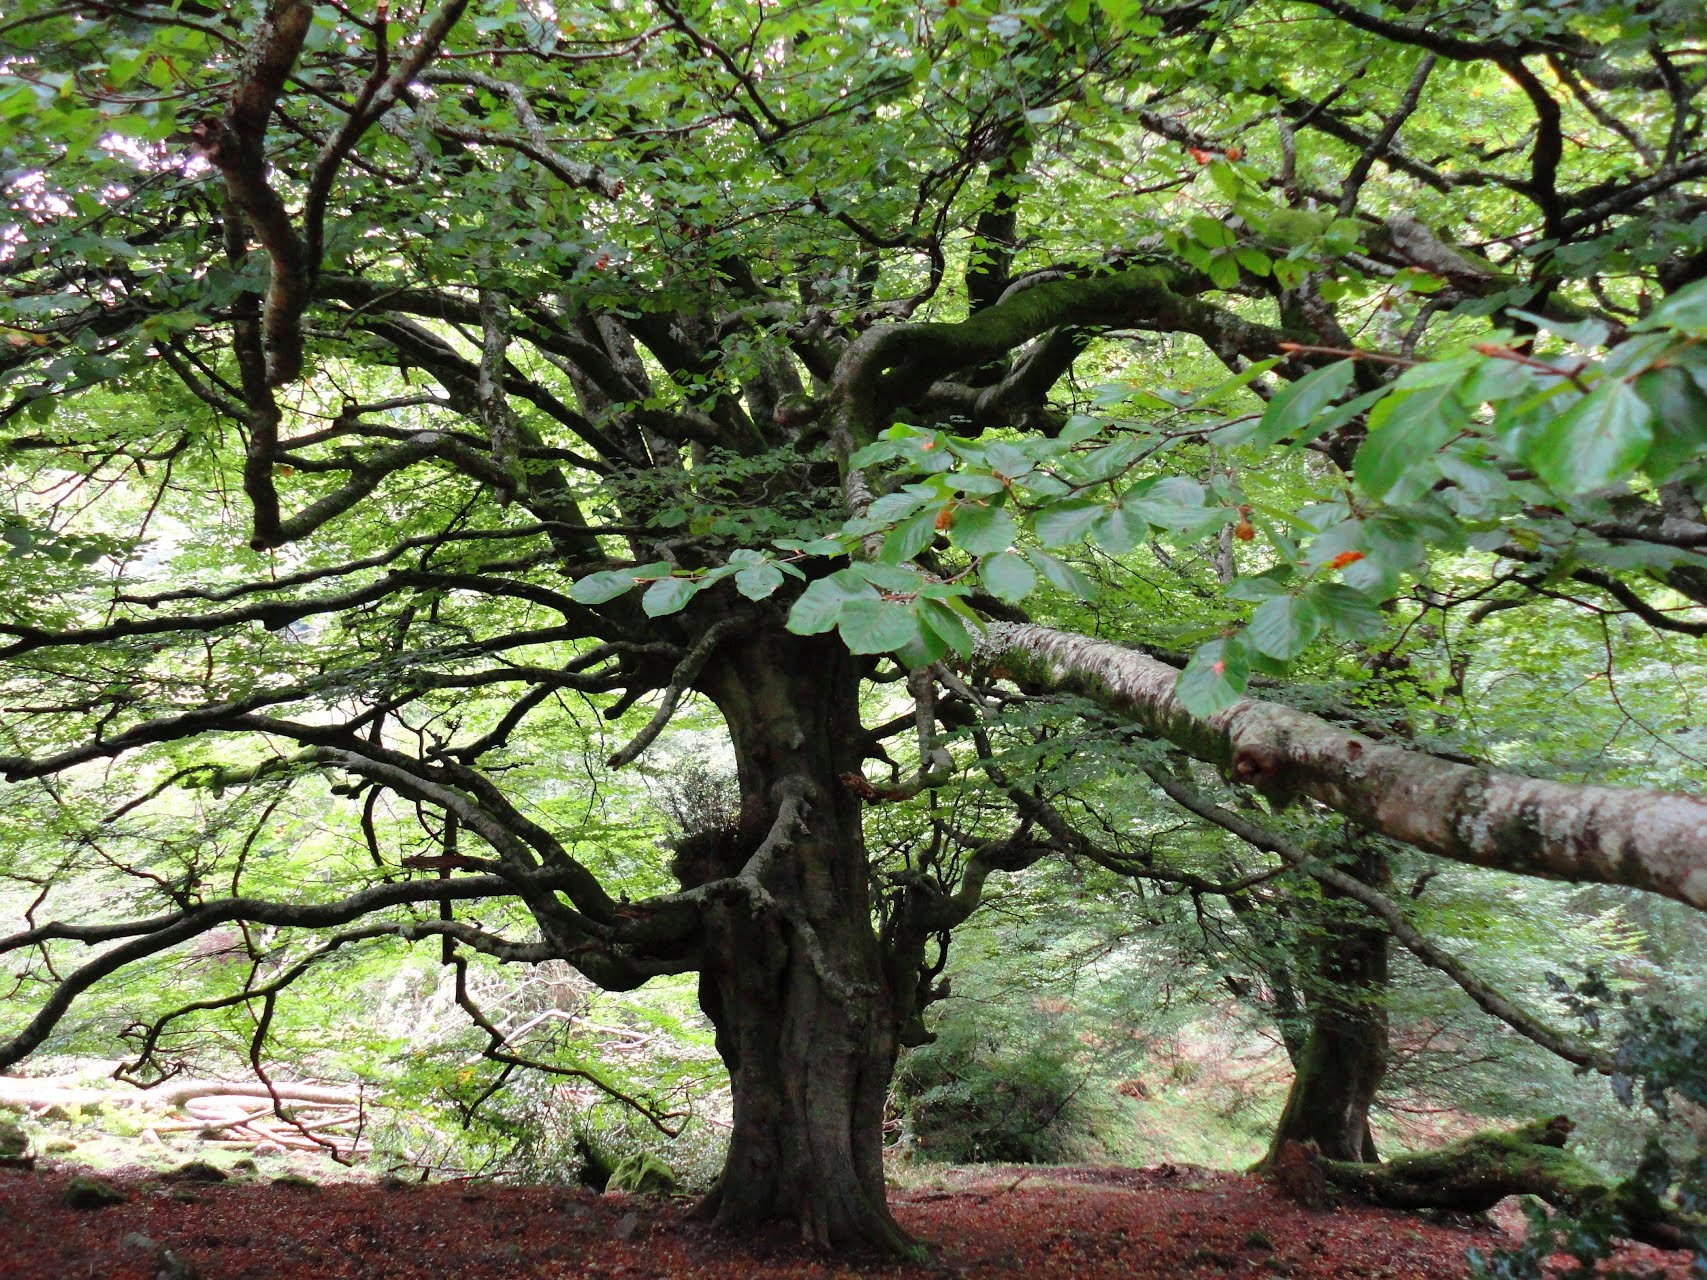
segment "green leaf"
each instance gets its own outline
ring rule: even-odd
[[[985,452],[986,465],[997,475],[1012,480],[1026,476],[1033,470],[1035,465],[1032,459],[1016,446],[1001,441],[990,445]]]
[[[1191,537],[1221,526],[1227,514],[1222,508],[1204,506],[1208,494],[1201,484],[1182,476],[1168,476],[1142,481],[1127,490],[1121,501],[1121,508],[1150,525]]]
[[[1235,254],[1238,263],[1247,270],[1258,276],[1266,276],[1272,273],[1272,260],[1269,255],[1254,247],[1246,246],[1238,249]]]
[[[994,475],[962,471],[954,474],[950,479],[952,486],[962,494],[975,497],[988,497],[1003,493],[1006,487],[1002,481]]]
[[[1707,336],[1707,280],[1698,280],[1678,290],[1667,298],[1648,315],[1631,326],[1633,330],[1668,328],[1696,336]]]
[[[1097,483],[1115,478],[1132,466],[1150,445],[1148,441],[1132,437],[1127,437],[1082,456],[1073,469],[1076,477],[1085,483]]]
[[[1066,446],[1075,445],[1100,435],[1105,425],[1100,419],[1084,414],[1071,415],[1055,440],[1056,444]]]
[[[1466,425],[1470,412],[1458,397],[1456,382],[1444,382],[1405,392],[1395,392],[1380,402],[1370,416],[1368,435],[1355,456],[1354,469],[1359,484],[1373,498],[1386,498],[1402,480],[1410,479],[1407,490],[1426,488],[1434,479],[1432,456]]]
[[[986,506],[982,507],[968,504],[957,508],[949,532],[953,543],[973,556],[988,556],[1004,551],[1011,546],[1018,532],[1016,522],[1006,509]]]
[[[921,598],[917,603],[917,616],[925,631],[936,635],[956,653],[963,657],[970,656],[973,646],[973,640],[962,619],[946,605],[936,600]]]
[[[1249,658],[1243,646],[1235,639],[1217,639],[1199,648],[1175,683],[1174,695],[1190,714],[1200,717],[1208,717],[1232,705],[1244,692],[1249,676]]]
[[[932,507],[916,513],[894,528],[885,538],[882,550],[882,559],[889,564],[897,564],[911,559],[932,542],[935,535],[935,522],[940,508]]]
[[[845,569],[827,577],[811,582],[792,607],[787,624],[788,631],[802,635],[821,634],[835,628],[845,605],[852,601],[877,598],[877,591],[851,570]]]
[[[854,564],[842,572],[868,583],[879,591],[894,594],[913,594],[920,590],[925,581],[918,569],[910,566],[880,562],[862,561]]]
[[[1005,601],[1013,603],[1025,598],[1037,587],[1037,572],[1023,556],[1009,552],[1003,552],[982,560],[980,574],[984,585],[992,594]]]
[[[1207,168],[1212,183],[1222,194],[1230,199],[1238,199],[1243,193],[1242,185],[1237,174],[1230,164],[1223,160],[1214,160]]]
[[[1096,590],[1093,584],[1075,569],[1042,551],[1028,549],[1026,555],[1050,584],[1060,590],[1065,591],[1082,600],[1088,601],[1095,598]]]
[[[851,652],[858,654],[891,653],[919,637],[918,620],[913,603],[878,598],[847,601],[841,608],[836,628]]]
[[[1241,275],[1238,263],[1233,257],[1218,253],[1209,260],[1206,272],[1212,284],[1221,289],[1231,289],[1237,285]]]
[[[1283,661],[1290,661],[1306,650],[1322,628],[1322,619],[1310,599],[1304,596],[1280,595],[1264,601],[1254,612],[1247,626],[1246,635],[1250,644],[1261,653]]]
[[[1510,314],[1535,325],[1538,329],[1555,334],[1577,345],[1584,347],[1598,347],[1604,344],[1610,333],[1610,328],[1604,321],[1593,318],[1576,321],[1561,320],[1514,308]]]
[[[1122,504],[1097,521],[1090,531],[1091,542],[1113,555],[1126,555],[1149,535],[1149,524],[1134,507]]]
[[[1282,389],[1268,404],[1251,441],[1259,448],[1269,447],[1283,438],[1303,431],[1319,413],[1328,407],[1352,385],[1355,365],[1349,360],[1343,360],[1313,371]]]
[[[1424,361],[1407,369],[1394,383],[1395,388],[1410,390],[1433,387],[1444,384],[1461,385],[1487,360],[1492,358],[1473,352],[1464,352],[1450,358]]]
[[[592,605],[602,603],[621,595],[638,585],[632,570],[614,570],[597,572],[577,580],[571,587],[568,593],[571,599],[583,604]]]
[[[848,466],[857,469],[863,469],[898,456],[902,451],[902,447],[898,442],[889,440],[878,440],[861,447],[848,459]]]
[[[1193,404],[1205,406],[1226,398],[1236,391],[1245,387],[1267,372],[1280,362],[1279,358],[1270,358],[1252,363],[1238,373],[1204,392],[1193,397]]]
[[[906,489],[881,496],[871,503],[865,514],[872,520],[886,523],[899,520],[916,511],[927,499],[928,495],[914,490],[912,485]]]
[[[1334,218],[1322,235],[1322,246],[1325,252],[1334,255],[1347,253],[1356,247],[1364,229],[1364,224],[1355,218]]]
[[[1033,516],[1032,525],[1038,539],[1046,546],[1065,546],[1079,541],[1094,523],[1106,513],[1108,507],[1104,503],[1079,499],[1073,499],[1041,509]]]
[[[1636,379],[1635,389],[1651,409],[1654,442],[1644,461],[1644,470],[1656,481],[1661,483],[1690,468],[1707,454],[1707,395],[1685,369],[1674,366],[1668,366],[1646,371]]]
[[[1370,639],[1386,631],[1386,621],[1375,601],[1360,591],[1343,583],[1325,581],[1312,584],[1307,593],[1320,619],[1342,638],[1354,641]]]
[[[658,617],[679,612],[701,588],[702,583],[691,578],[679,577],[669,577],[653,582],[642,596],[641,605],[643,612],[649,617]]]
[[[1287,592],[1287,583],[1285,579],[1293,576],[1290,567],[1279,570],[1271,570],[1264,574],[1252,577],[1239,578],[1226,588],[1224,594],[1227,599],[1254,602],[1266,601]]]
[[[943,658],[949,650],[947,644],[933,632],[921,627],[911,640],[894,651],[895,661],[909,670],[929,666]]]
[[[783,583],[783,571],[772,563],[744,566],[735,576],[735,587],[742,596],[752,600],[768,599]]]
[[[1230,246],[1235,242],[1234,233],[1220,220],[1204,215],[1199,215],[1188,219],[1187,230],[1199,244],[1212,249]]]
[[[1545,483],[1558,493],[1573,494],[1608,486],[1630,474],[1642,461],[1653,441],[1650,406],[1635,389],[1620,379],[1606,379],[1552,420],[1542,422],[1526,440],[1523,457]]]

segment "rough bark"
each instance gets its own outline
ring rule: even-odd
[[[1087,696],[1277,801],[1308,796],[1370,830],[1446,858],[1510,872],[1637,887],[1707,910],[1707,801],[1685,794],[1555,782],[1456,763],[1368,738],[1315,716],[1249,697],[1206,719],[1192,716],[1173,695],[1178,669],[1118,645],[1026,624],[990,622],[979,640],[973,662],[989,672],[1035,688]]]
[[[839,779],[859,770],[858,661],[832,638],[802,639],[777,630],[730,649],[698,683],[724,713],[735,747],[743,806],[736,827],[685,841],[675,867],[686,886],[732,876],[748,890],[721,894],[707,904],[700,993],[733,1084],[734,1116],[726,1167],[701,1208],[721,1226],[740,1227],[786,1219],[814,1244],[900,1251],[910,1243],[887,1209],[882,1164],[883,1108],[911,992],[890,993],[872,923],[859,800]]]
[[[1285,1142],[1313,1142],[1324,1157],[1341,1161],[1374,1162],[1378,1157],[1368,1118],[1370,1106],[1387,1069],[1389,1053],[1388,1018],[1383,999],[1388,976],[1389,936],[1380,926],[1330,916],[1319,924],[1314,944],[1316,979],[1309,992],[1309,1031],[1296,1061],[1294,1078],[1265,1163],[1273,1161]],[[1378,884],[1386,879],[1385,859],[1374,849],[1364,851],[1354,872],[1361,881]]]

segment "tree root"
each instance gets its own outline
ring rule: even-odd
[[[1627,1237],[1665,1249],[1690,1249],[1707,1231],[1707,1217],[1685,1212],[1661,1199],[1637,1176],[1614,1184],[1563,1147],[1574,1125],[1567,1117],[1559,1116],[1506,1131],[1484,1131],[1428,1152],[1399,1157],[1380,1165],[1325,1159],[1305,1144],[1286,1144],[1301,1150],[1287,1154],[1316,1168],[1332,1189],[1383,1207],[1402,1210],[1437,1209],[1479,1213],[1509,1195],[1532,1195],[1569,1214],[1595,1208],[1610,1210],[1622,1223]]]

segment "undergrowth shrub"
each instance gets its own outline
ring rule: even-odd
[[[1089,1087],[1093,1071],[1081,1059],[1072,1037],[1051,1034],[1049,1027],[1009,1027],[999,1036],[972,1024],[970,1019],[955,1019],[940,1027],[936,1042],[911,1051],[899,1066],[894,1091],[903,1119],[902,1149],[911,1157],[945,1163],[1054,1163],[1086,1158],[1100,1146],[1096,1134],[1111,1107],[1094,1101],[1101,1091]]]

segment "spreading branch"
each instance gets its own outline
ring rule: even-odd
[[[1173,694],[1179,670],[1119,645],[1027,624],[990,622],[976,643],[975,665],[1035,689],[1082,694],[1196,757],[1225,770],[1233,781],[1275,797],[1307,796],[1374,832],[1450,859],[1510,872],[1642,888],[1707,911],[1707,800],[1676,793],[1556,782],[1443,760],[1417,750],[1372,740],[1309,714],[1248,697],[1204,720],[1190,714]]]

